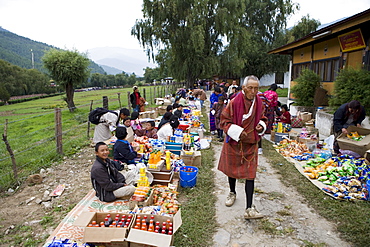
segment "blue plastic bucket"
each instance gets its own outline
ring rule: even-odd
[[[189,166],[182,166],[184,167],[180,167],[179,175],[180,181],[180,186],[184,188],[193,187],[196,185],[196,181],[198,172],[198,168],[197,167]]]

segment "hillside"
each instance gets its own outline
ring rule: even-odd
[[[50,45],[40,42],[34,41],[28,38],[20,36],[0,27],[0,59],[1,59],[23,68],[29,69],[33,68],[32,61],[32,52],[34,57],[34,67],[41,71],[46,72],[42,65],[41,59],[45,52],[46,51],[52,48],[57,48]],[[99,65],[92,61],[89,67],[92,69],[91,73],[99,73],[103,74],[106,72]]]
[[[106,70],[108,74],[117,74],[116,70],[124,71],[124,72],[129,74],[134,73],[138,76],[143,76],[144,71],[143,70],[147,67],[153,68],[157,66],[153,63],[148,61],[148,59],[144,51],[139,49],[130,49],[118,47],[97,47],[99,48],[88,49],[88,57],[100,65],[103,65],[111,67],[111,73],[108,73],[108,70]]]

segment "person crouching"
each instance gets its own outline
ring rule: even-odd
[[[119,198],[131,196],[135,191],[135,187],[132,185],[127,185],[125,179],[124,175],[119,172],[112,163],[108,157],[109,151],[107,144],[103,142],[98,142],[95,146],[96,159],[91,169],[91,182],[96,194],[100,201],[111,202]]]

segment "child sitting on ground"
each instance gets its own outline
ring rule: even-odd
[[[135,134],[140,137],[143,136],[147,136],[149,138],[158,139],[157,132],[157,130],[155,128],[155,122],[153,121],[149,121],[143,124],[143,126],[145,128],[138,130],[137,131],[136,129]]]
[[[141,129],[142,129],[141,122],[140,124],[139,117],[139,112],[134,112],[136,111],[132,112],[131,117],[131,126],[134,131]]]
[[[174,110],[176,106],[177,110],[175,110],[173,114],[179,119],[181,119],[183,114],[183,105],[181,104],[179,104],[175,105],[174,103]]]
[[[134,159],[139,156],[138,155],[137,153],[131,145],[126,139],[127,135],[127,129],[124,127],[117,127],[116,132],[117,141],[114,145],[114,159],[122,162],[128,164],[135,164]]]
[[[280,120],[282,123],[291,124],[291,116],[287,105],[285,104],[281,106],[281,111],[282,115],[280,116]]]

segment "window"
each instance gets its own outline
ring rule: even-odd
[[[326,82],[330,82],[334,81],[339,71],[339,58],[334,58],[336,59],[330,59],[318,61],[314,61],[313,64],[313,71],[316,73],[320,76],[322,81]]]

